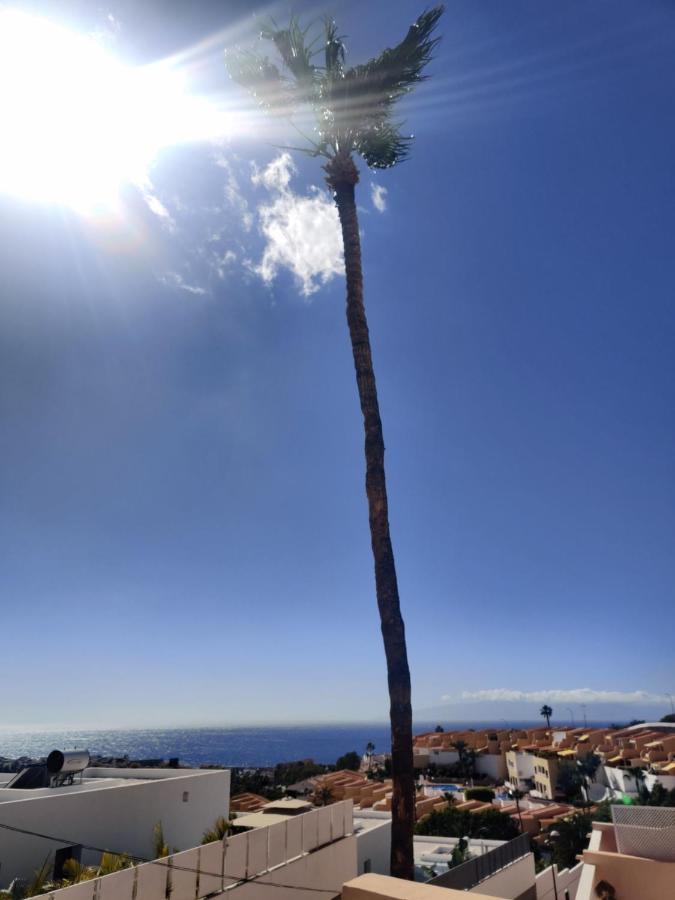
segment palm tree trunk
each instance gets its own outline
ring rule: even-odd
[[[366,485],[377,598],[387,666],[391,725],[393,794],[392,809],[391,875],[412,880],[414,876],[413,839],[415,800],[412,736],[411,688],[403,619],[401,614],[393,550],[390,536],[384,462],[384,444],[363,294],[360,239],[355,194],[358,173],[350,156],[332,160],[326,167],[328,184],[333,188],[343,234],[347,296],[347,317],[365,433]]]

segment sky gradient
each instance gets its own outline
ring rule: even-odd
[[[673,600],[675,589],[675,378],[673,289],[675,9],[668,2],[449,2],[430,79],[405,104],[404,113],[416,137],[410,162],[375,176],[359,166],[366,298],[386,442],[391,523],[417,710],[450,706],[460,719],[535,716],[545,690],[553,707],[599,702],[634,713],[663,716],[675,687]],[[144,189],[125,189],[126,218],[116,222],[88,219],[66,210],[0,195],[0,574],[5,682],[2,724],[93,727],[386,718],[386,676],[376,608],[363,477],[363,438],[346,325],[335,217],[318,162],[271,147],[291,138],[279,124],[279,136],[242,129],[216,144],[173,147],[157,159]],[[103,30],[113,53],[141,65],[182,51],[194,86],[244,108],[247,99],[227,79],[219,57],[225,44],[253,32],[249,3],[110,3],[102,13],[82,4],[49,4],[50,17],[84,31]],[[333,5],[354,63],[399,40],[421,7],[414,2]],[[308,17],[325,9],[296,3]],[[283,228],[297,229],[290,250]]]

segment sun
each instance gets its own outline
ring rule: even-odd
[[[50,21],[13,10],[0,10],[0,118],[3,134],[0,143],[0,191],[38,202],[60,204],[85,213],[115,205],[123,183],[143,184],[150,165],[162,148],[182,142],[216,139],[232,133],[232,114],[219,109],[207,100],[190,94],[180,71],[168,61],[134,69],[117,60],[94,38],[72,32]]]

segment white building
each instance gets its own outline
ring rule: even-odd
[[[49,895],[42,895],[42,900],[163,900],[170,896],[172,900],[218,900],[226,895],[234,900],[302,900],[315,895],[326,900],[339,896],[344,882],[356,876],[356,839],[353,833],[352,804],[351,800],[296,815],[286,816],[283,821],[235,834],[222,841],[217,841],[96,879],[71,886]]]
[[[507,779],[506,783],[507,787],[527,792],[533,787],[535,758],[533,753],[513,750],[506,753]]]
[[[74,783],[56,787],[39,787],[28,789],[7,787],[15,775],[0,773],[0,825],[22,830],[15,831],[0,826],[0,886],[5,887],[16,877],[30,878],[49,856],[57,871],[66,859],[75,858],[87,865],[97,864],[101,854],[84,847],[102,848],[146,859],[153,858],[153,831],[156,823],[161,822],[167,845],[181,849],[199,844],[204,831],[211,827],[219,816],[229,816],[230,771],[224,770],[198,770],[151,768],[108,768],[90,767],[77,774]],[[38,832],[42,837],[33,836],[25,832]]]

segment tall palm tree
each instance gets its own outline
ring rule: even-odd
[[[550,719],[553,713],[553,709],[548,705],[543,705],[540,710],[540,715],[546,719],[547,728],[550,728]]]
[[[590,804],[590,791],[591,785],[595,780],[596,773],[601,763],[600,757],[592,753],[590,753],[577,760],[577,766],[583,781],[583,787],[586,803]]]
[[[248,88],[263,108],[289,115],[299,107],[310,111],[315,121],[314,134],[304,152],[325,159],[326,181],[334,196],[343,236],[347,297],[346,312],[365,433],[366,486],[377,599],[387,666],[391,725],[393,791],[392,808],[391,875],[410,879],[414,878],[413,831],[415,810],[410,673],[389,524],[384,461],[384,443],[364,300],[360,240],[355,191],[360,176],[353,157],[358,154],[371,169],[387,169],[407,158],[412,138],[403,134],[393,118],[395,104],[425,78],[424,72],[438,41],[433,35],[444,7],[437,6],[421,14],[400,43],[364,64],[346,68],[344,42],[333,20],[326,20],[320,49],[315,52],[296,19],[292,19],[288,28],[279,28],[273,21],[262,29],[260,37],[270,42],[279,58],[281,69],[266,57],[239,49],[226,52],[226,65],[232,79]],[[320,66],[313,61],[320,51],[324,59]]]

